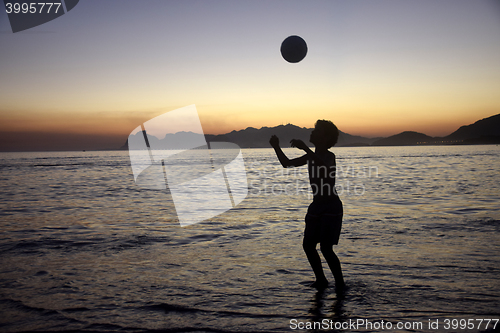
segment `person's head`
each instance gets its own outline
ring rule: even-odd
[[[319,120],[315,123],[315,127],[311,134],[310,138],[310,142],[316,146],[321,145],[326,147],[327,149],[333,147],[337,143],[339,132],[337,128],[331,121],[327,120]]]

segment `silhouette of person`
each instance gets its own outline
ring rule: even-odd
[[[339,259],[333,250],[333,246],[338,244],[342,224],[343,210],[342,203],[335,190],[335,176],[336,168],[335,155],[328,150],[337,143],[339,132],[337,128],[331,121],[323,120],[318,120],[310,136],[310,142],[316,147],[314,152],[301,140],[291,139],[291,146],[305,151],[306,155],[293,159],[289,159],[280,148],[278,136],[274,135],[269,140],[282,166],[286,168],[308,165],[309,179],[313,194],[313,201],[308,208],[305,220],[305,228],[303,242],[303,248],[317,280],[310,286],[322,290],[328,286],[328,282],[323,271],[321,260],[316,248],[317,244],[320,243],[320,249],[334,276],[337,292],[344,290],[345,285]]]

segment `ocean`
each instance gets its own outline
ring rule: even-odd
[[[366,332],[480,332],[500,329],[500,184],[499,180],[500,146],[441,146],[332,148],[337,157],[337,189],[345,208],[341,239],[334,249],[341,262],[348,290],[343,294],[337,294],[333,285],[321,292],[307,286],[315,279],[301,246],[306,209],[311,200],[306,168],[282,169],[272,149],[242,149],[250,189],[247,198],[233,209],[203,222],[184,227],[179,226],[171,195],[164,190],[146,190],[135,185],[127,151],[0,153],[0,331],[5,332],[297,332],[347,331]],[[290,157],[300,156],[298,149],[284,149]],[[324,261],[327,279],[334,281]]]

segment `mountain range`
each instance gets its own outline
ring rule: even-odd
[[[433,137],[417,132],[407,131],[385,138],[369,138],[351,135],[347,133],[340,131],[337,146],[396,146],[419,145],[470,144],[500,144],[500,113],[493,116],[479,120],[472,124],[463,126],[458,129],[454,132],[444,137]],[[274,127],[263,127],[259,129],[251,127],[241,130],[219,135],[206,134],[205,138],[207,142],[218,142],[222,141],[235,143],[242,148],[269,148],[269,138],[273,135],[277,135],[283,147],[286,147],[291,139],[300,139],[308,143],[312,128],[299,127],[292,124],[287,124]],[[193,133],[180,132],[175,134],[169,134],[169,140],[176,140],[177,136],[182,137]],[[120,148],[127,149],[128,145],[127,143]],[[154,141],[158,138],[152,138]]]
[[[380,146],[407,145],[419,145],[468,144],[500,144],[500,114],[498,114],[493,116],[479,120],[472,124],[463,126],[452,133],[444,137],[431,137],[422,133],[406,131],[390,137],[377,140],[371,145]]]

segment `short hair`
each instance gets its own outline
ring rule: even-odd
[[[323,133],[325,133],[325,142],[327,146],[327,148],[331,148],[332,147],[337,143],[339,135],[339,131],[338,129],[331,121],[327,120],[318,120],[315,124],[315,128],[319,129],[323,129]]]

